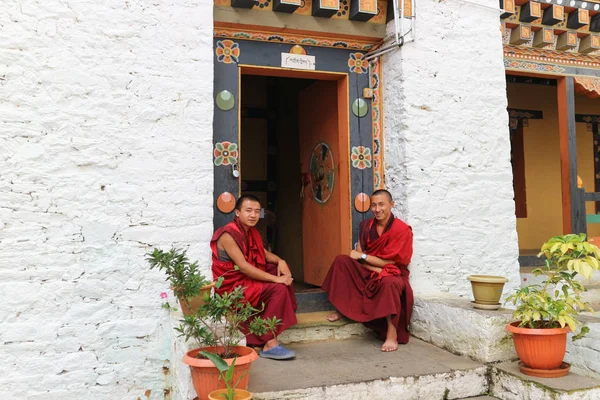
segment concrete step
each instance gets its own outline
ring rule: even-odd
[[[504,400],[554,399],[567,400],[587,400],[600,399],[600,380],[587,377],[571,372],[567,376],[559,378],[538,378],[525,375],[520,372],[518,366],[518,362],[505,362],[491,366],[490,379],[490,394]]]
[[[384,354],[380,350],[381,342],[370,339],[361,339],[288,345],[298,353],[295,360],[284,362],[262,359],[257,360],[252,367],[249,390],[253,393],[253,399],[258,400],[304,399],[317,400],[386,400],[399,399],[406,400],[461,399],[487,394],[487,367],[480,363],[454,355],[417,339],[412,338],[407,345],[400,345],[398,351]]]
[[[300,313],[296,315],[298,322],[295,326],[289,328],[279,336],[279,341],[284,344],[317,342],[327,340],[343,340],[363,337],[370,331],[361,324],[344,318],[335,322],[330,322],[325,318],[333,311],[329,311],[321,311],[306,313]]]

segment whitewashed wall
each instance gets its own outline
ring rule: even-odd
[[[411,267],[411,282],[417,294],[448,292],[471,297],[470,285],[466,279],[468,274],[490,274],[506,276],[511,280],[505,289],[505,294],[519,285],[518,247],[514,211],[506,89],[499,15],[495,10],[456,0],[417,0],[416,40],[384,57],[383,62],[386,184],[397,200],[399,213],[413,228],[415,235],[415,253]],[[479,0],[480,4],[498,8],[497,0]]]
[[[190,254],[209,270],[209,241],[212,230],[212,0],[173,0],[169,1],[121,0],[2,0],[0,10],[0,304],[0,399],[162,399],[167,385],[172,331],[168,313],[160,308],[160,293],[168,288],[160,273],[148,270],[144,257],[149,245],[189,247]]]

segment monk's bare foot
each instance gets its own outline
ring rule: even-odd
[[[327,316],[326,319],[331,322],[334,322],[339,320],[344,317],[343,316],[342,314],[336,311],[336,312],[333,313]]]
[[[381,351],[384,352],[392,352],[397,350],[398,348],[398,346],[397,339],[387,339],[383,344],[381,347]]]
[[[398,350],[397,335],[397,329],[393,324],[390,316],[386,317],[387,327],[386,339],[381,347],[381,352],[392,352]]]
[[[265,343],[262,349],[263,351],[267,351],[270,349],[275,347],[279,345],[277,338],[275,338],[270,340],[266,343]]]

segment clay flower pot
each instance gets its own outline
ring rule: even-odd
[[[486,305],[499,305],[499,301],[505,284],[509,280],[506,278],[501,276],[483,275],[471,275],[466,278],[471,282],[473,294],[475,299],[475,303]]]
[[[224,381],[220,377],[219,371],[210,360],[197,358],[196,357],[200,351],[205,351],[218,354],[223,351],[223,347],[206,347],[202,348],[197,348],[187,352],[183,358],[183,362],[190,366],[193,385],[198,396],[199,400],[209,400],[209,394],[216,390],[226,388]],[[234,346],[234,352],[238,354],[235,364],[235,371],[233,377],[233,382],[237,382],[242,375],[246,374],[241,380],[237,387],[244,390],[247,389],[250,374],[249,374],[251,363],[258,359],[258,355],[253,349],[243,346]],[[225,359],[229,366],[234,359]]]
[[[555,370],[560,368],[566,352],[567,333],[571,331],[569,327],[544,329],[536,329],[519,327],[520,321],[510,323],[506,326],[506,330],[512,333],[515,347],[517,354],[526,368],[530,370]],[[533,373],[522,368],[522,372],[529,375],[547,377],[547,374],[539,374]]]
[[[211,290],[215,285],[214,281],[211,283],[202,287],[199,294],[195,296],[188,298],[189,308],[187,303],[180,298],[178,298],[181,309],[184,315],[190,315],[195,314],[197,310],[201,305],[205,304],[205,297],[208,293],[210,296]]]
[[[252,398],[252,394],[246,390],[239,389],[235,389],[234,392],[234,400],[251,400]],[[227,389],[221,389],[211,392],[209,395],[209,400],[222,400],[226,397],[222,397],[227,393]]]

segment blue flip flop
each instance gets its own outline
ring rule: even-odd
[[[259,355],[263,358],[267,358],[277,360],[288,360],[293,359],[297,356],[295,352],[287,349],[280,345],[278,345],[266,351],[262,350]]]

